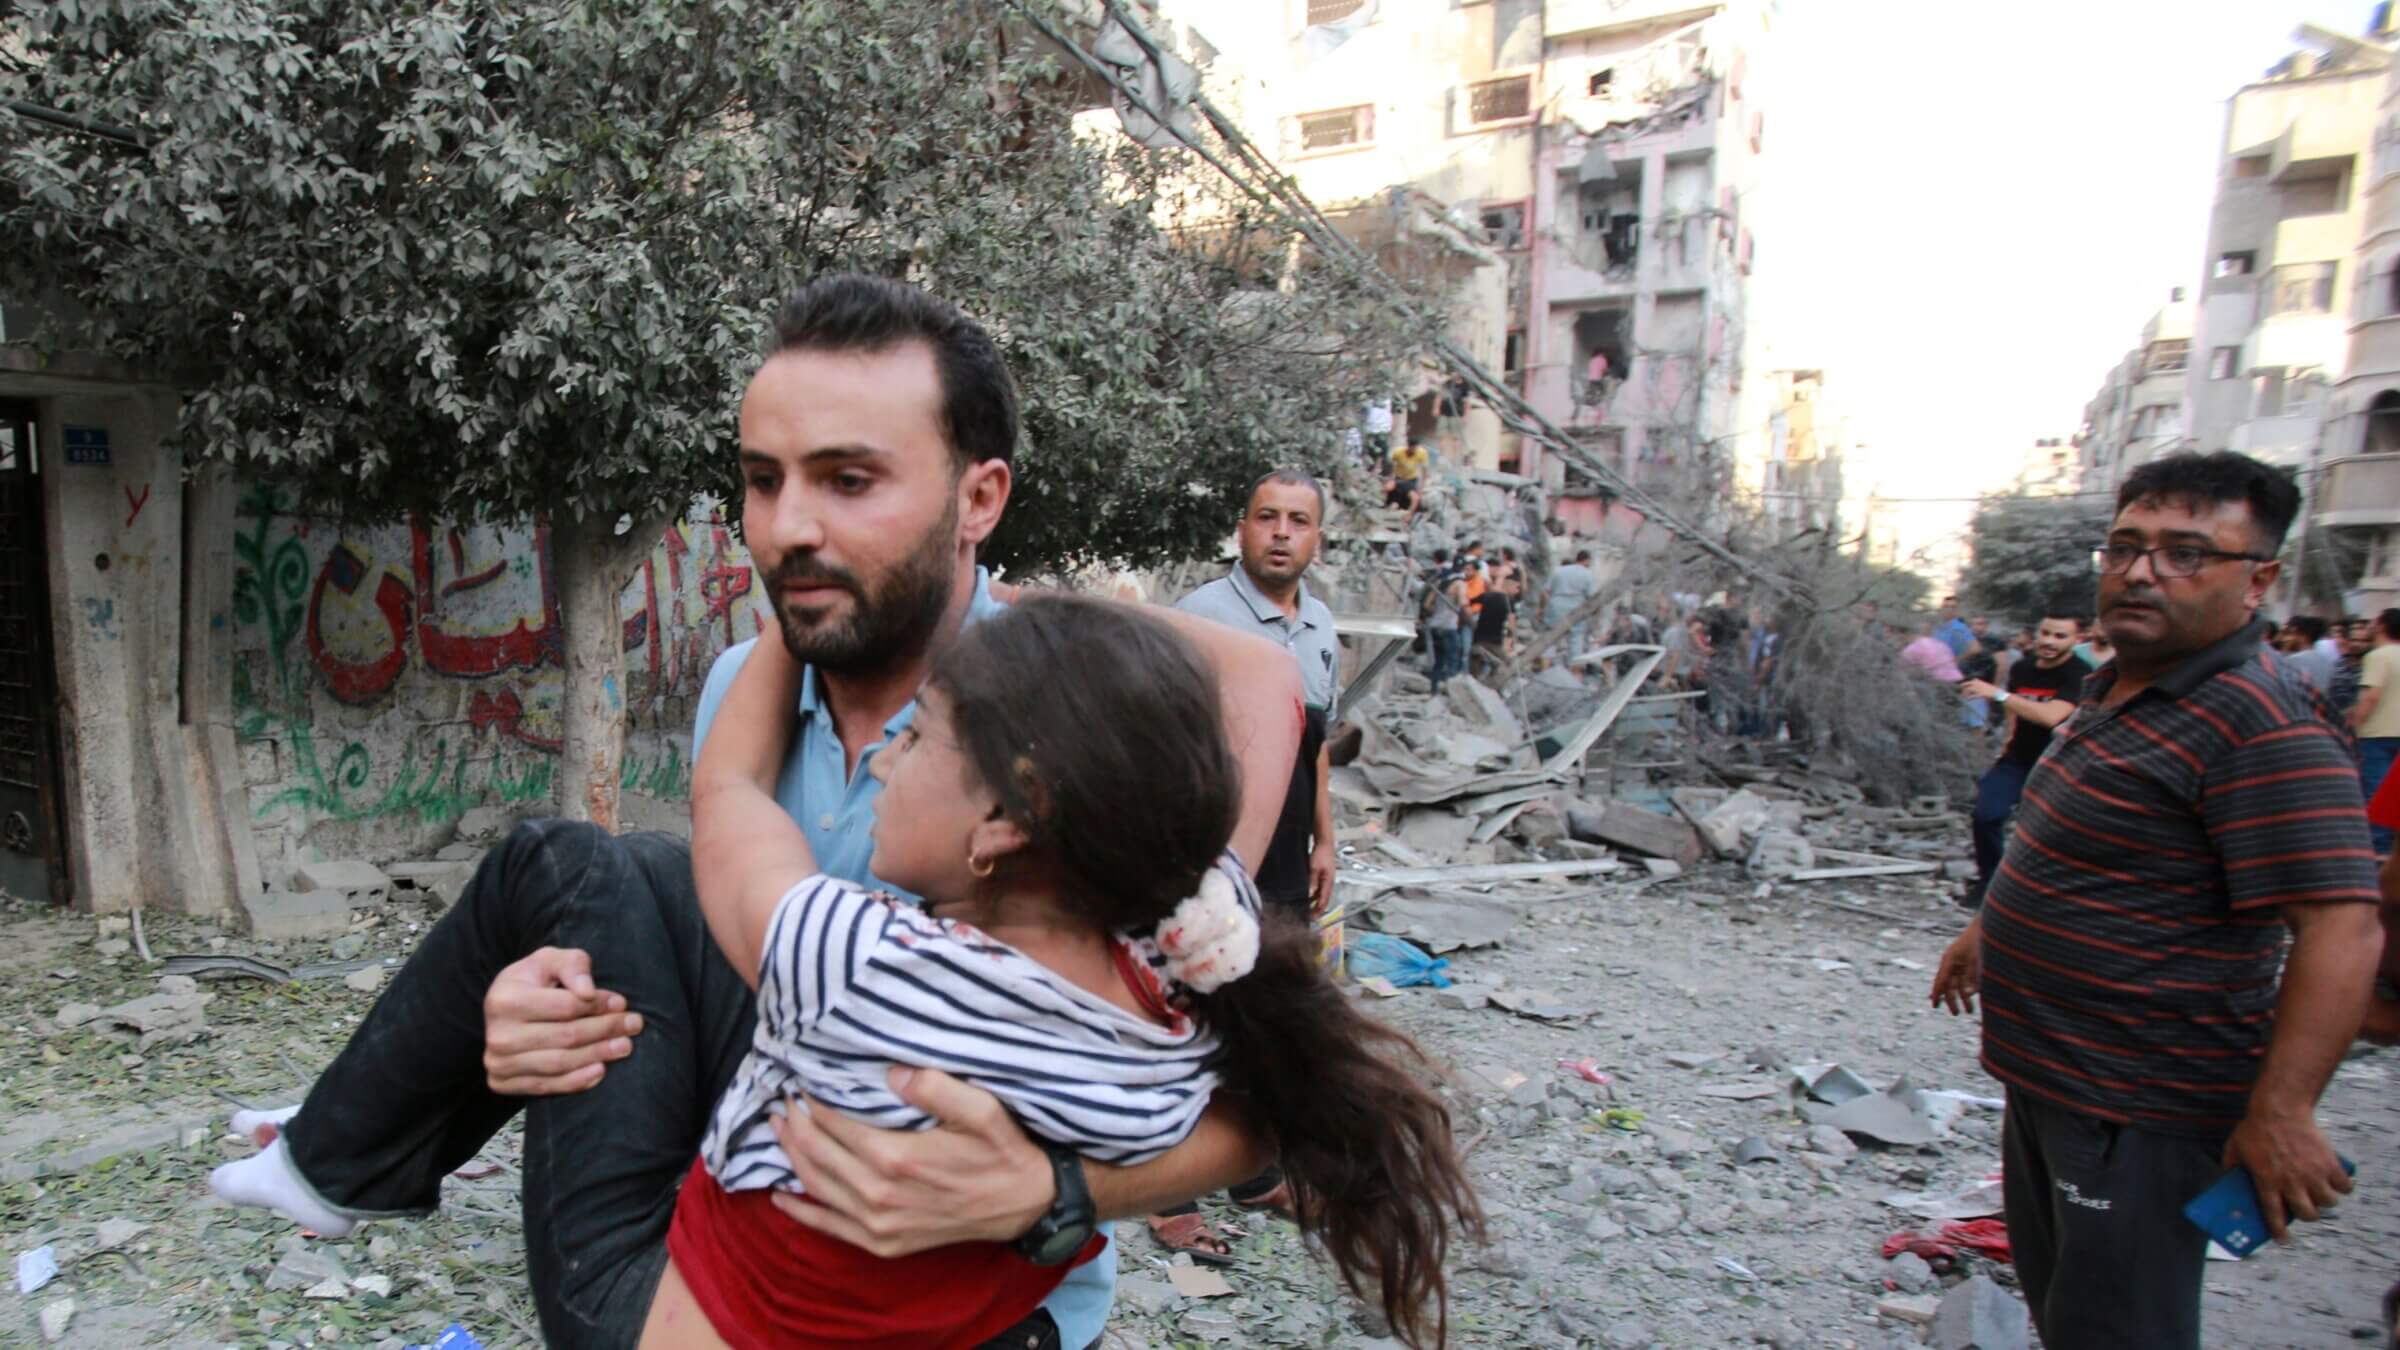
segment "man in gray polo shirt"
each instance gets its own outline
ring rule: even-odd
[[[1176,605],[1179,610],[1278,642],[1295,656],[1303,682],[1303,732],[1284,806],[1272,839],[1254,874],[1263,900],[1314,919],[1331,901],[1336,854],[1330,801],[1327,726],[1337,692],[1339,656],[1332,612],[1306,590],[1301,579],[1319,547],[1326,500],[1320,484],[1304,471],[1284,470],[1268,474],[1253,486],[1238,531],[1240,562],[1227,576],[1202,585]],[[1193,1203],[1151,1216],[1148,1226],[1160,1244],[1212,1265],[1230,1261],[1229,1248]],[[1276,1168],[1227,1194],[1243,1207],[1292,1213],[1292,1196]]]
[[[1257,869],[1261,896],[1314,914],[1330,899],[1335,853],[1324,742],[1338,681],[1339,654],[1332,612],[1301,584],[1320,543],[1325,497],[1319,484],[1307,473],[1285,470],[1269,474],[1254,486],[1238,529],[1240,563],[1226,576],[1201,586],[1178,603],[1177,609],[1280,643],[1296,657],[1304,687],[1306,725],[1292,787],[1272,843]]]

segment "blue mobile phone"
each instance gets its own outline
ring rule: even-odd
[[[2268,1243],[2269,1237],[2254,1181],[2247,1168],[2236,1167],[2184,1207],[2185,1216],[2231,1254],[2243,1259]],[[2355,1164],[2343,1157],[2339,1160],[2346,1174],[2355,1175]]]

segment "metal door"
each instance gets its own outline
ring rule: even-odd
[[[31,404],[0,400],[0,888],[19,896],[63,903],[69,899],[61,824],[55,699],[45,575],[40,466]]]

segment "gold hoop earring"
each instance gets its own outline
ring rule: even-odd
[[[970,850],[969,866],[970,874],[979,879],[988,878],[994,873],[996,861],[979,858]]]

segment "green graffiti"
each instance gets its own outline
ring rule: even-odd
[[[639,791],[659,800],[683,801],[689,799],[690,779],[688,767],[681,759],[679,749],[670,742],[658,758],[647,759],[629,748],[624,754],[620,785],[623,790]]]
[[[480,783],[468,781],[474,761],[464,746],[454,755],[447,737],[412,733],[406,739],[394,777],[377,793],[368,788],[377,776],[373,753],[362,741],[350,740],[332,751],[329,764],[313,732],[308,671],[292,650],[304,623],[311,573],[307,551],[296,533],[275,540],[271,529],[283,506],[274,489],[254,486],[237,505],[237,514],[255,523],[235,537],[234,609],[237,625],[265,627],[266,689],[257,688],[248,662],[236,662],[232,687],[237,732],[243,739],[279,739],[287,751],[291,784],[257,809],[262,817],[282,807],[338,822],[410,816],[433,824],[450,820],[491,799],[514,804],[550,798],[555,768],[549,757],[523,757],[513,766],[506,754],[494,754]]]

